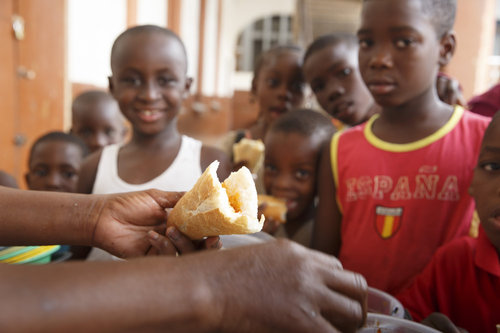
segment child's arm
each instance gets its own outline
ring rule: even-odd
[[[203,172],[214,160],[218,160],[220,162],[219,166],[217,170],[217,174],[221,182],[227,178],[231,172],[232,168],[232,164],[227,154],[221,150],[213,147],[203,145],[201,151],[200,166]]]
[[[85,159],[82,164],[79,175],[78,181],[77,192],[80,193],[88,194],[92,193],[93,186],[96,178],[97,170],[101,155],[102,150],[92,154]]]
[[[337,256],[339,252],[341,243],[341,234],[340,236],[342,216],[337,205],[336,198],[336,192],[331,165],[331,161],[330,144],[326,144],[322,150],[317,180],[318,194],[319,201],[317,210],[312,242],[312,248]]]

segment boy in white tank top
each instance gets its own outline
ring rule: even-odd
[[[111,53],[111,68],[112,74],[109,78],[109,90],[118,103],[121,111],[132,125],[132,135],[130,141],[121,146],[113,145],[91,155],[83,164],[79,180],[78,189],[80,193],[112,193],[154,188],[171,191],[187,191],[192,187],[205,168],[214,160],[220,160],[218,172],[221,181],[230,174],[231,164],[226,154],[217,149],[203,145],[198,141],[180,134],[177,129],[177,119],[184,100],[188,95],[192,79],[187,77],[187,60],[185,48],[179,37],[172,31],[158,26],[146,25],[131,28],[122,33],[114,42]]]

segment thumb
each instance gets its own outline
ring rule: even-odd
[[[163,209],[169,208],[173,208],[175,205],[179,200],[185,193],[186,192],[168,192],[155,189],[151,189],[146,191]]]

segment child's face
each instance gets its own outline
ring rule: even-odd
[[[111,100],[98,100],[83,107],[79,110],[74,110],[72,122],[72,128],[71,132],[76,136],[80,137],[86,144],[91,152],[98,150],[105,146],[123,141],[125,132],[124,120],[121,115],[117,103]]]
[[[305,216],[314,204],[316,172],[319,144],[312,138],[295,133],[271,132],[266,136],[265,143],[265,163],[264,184],[267,193],[278,198],[285,199],[288,209],[287,216],[287,220],[293,220]]]
[[[267,124],[273,123],[278,117],[287,112],[302,105],[304,98],[304,82],[301,69],[301,58],[298,52],[289,51],[274,55],[263,64],[258,73],[257,77],[252,83],[252,92],[256,98],[258,103],[261,116]]]
[[[363,4],[361,26],[358,32],[359,44],[359,68],[364,81],[377,103],[383,107],[400,106],[434,88],[435,79],[439,68],[440,54],[440,41],[430,20],[422,11],[420,0],[365,0]]]
[[[81,148],[74,144],[60,141],[46,141],[37,145],[33,152],[28,172],[25,177],[29,190],[65,192],[76,192],[79,173],[83,157]]]
[[[191,81],[186,78],[186,58],[180,43],[175,39],[158,32],[142,33],[127,36],[120,44],[112,63],[112,76],[110,80],[110,91],[118,102],[121,111],[131,123],[135,133],[153,135],[176,126],[176,119],[181,108],[183,100],[187,97]]]
[[[358,65],[358,48],[345,42],[341,42],[334,45],[327,46],[310,55],[304,65],[304,72],[305,78],[315,95],[318,102],[324,110],[333,117],[338,119],[344,123],[352,126],[365,121],[369,116],[370,107],[374,102],[370,93],[364,83],[359,72]]]
[[[477,165],[474,170],[474,174],[469,191],[475,200],[479,217],[486,234],[497,250],[500,254],[500,119],[496,119],[485,134],[481,148]]]

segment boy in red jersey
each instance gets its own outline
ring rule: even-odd
[[[334,136],[321,161],[318,181],[319,201],[312,247],[338,256],[346,268],[363,273],[370,285],[393,294],[407,286],[415,275],[425,267],[438,247],[451,240],[467,234],[474,208],[473,200],[467,192],[483,134],[489,120],[440,101],[435,90],[438,70],[449,62],[455,49],[455,36],[452,30],[456,7],[456,0],[364,0],[363,5],[361,26],[358,32],[359,46],[359,68],[364,81],[377,104],[381,106],[381,111],[365,123]]]
[[[435,312],[441,312],[451,319],[454,323],[472,333],[486,332],[494,333],[496,325],[500,324],[500,190],[500,116],[496,114],[485,134],[470,189],[470,193],[475,199],[477,210],[481,220],[481,225],[478,238],[465,237],[454,241],[439,249],[431,262],[427,267],[415,280],[409,289],[403,292],[399,297],[402,302],[416,320],[420,320]]]

